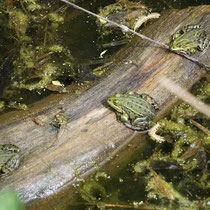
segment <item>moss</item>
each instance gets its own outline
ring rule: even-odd
[[[197,128],[195,128],[190,122],[189,124],[189,119],[195,117],[199,119],[199,115],[203,121],[204,119],[198,112],[196,109],[185,103],[181,103],[181,104],[173,109],[170,116],[170,119],[165,119],[158,121],[161,126],[161,130],[159,132],[163,135],[170,135],[174,142],[172,152],[171,150],[171,155],[175,162],[182,166],[185,170],[194,170],[197,166],[197,160],[193,158],[187,160],[182,158],[182,154],[188,149],[190,148],[190,145],[197,141],[197,138],[203,143],[197,147],[209,147],[210,141],[210,135],[208,135]],[[205,80],[197,92],[198,97],[205,101],[209,97],[210,91],[209,84]],[[191,148],[191,152],[193,155],[193,149]]]
[[[16,36],[17,35],[19,39],[21,35],[25,35],[27,29],[29,24],[29,19],[27,15],[25,14],[24,13],[24,12],[19,9],[12,9],[7,13],[9,14],[9,18],[8,27],[12,29],[16,32]]]
[[[57,22],[62,23],[64,22],[64,17],[54,12],[53,12],[49,14],[48,15],[48,19],[53,22]]]

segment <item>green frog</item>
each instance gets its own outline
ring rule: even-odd
[[[3,174],[7,174],[11,172],[16,169],[19,165],[20,159],[20,148],[14,145],[10,144],[2,144],[4,145],[0,145],[0,173]]]
[[[210,35],[209,33],[208,35],[200,25],[189,25],[187,26],[186,26],[182,29],[177,31],[172,37],[172,42],[170,45],[170,49],[177,51],[180,51],[190,55],[191,54],[193,54],[198,50],[202,51],[208,48],[209,45]]]
[[[158,105],[153,98],[146,94],[138,94],[132,91],[129,91],[124,94],[117,94],[108,98],[107,101],[110,106],[117,111],[118,120],[124,123],[126,127],[130,128],[137,131],[145,131],[149,129],[153,125],[153,121],[155,117],[156,112],[160,109]]]

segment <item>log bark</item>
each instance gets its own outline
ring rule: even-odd
[[[186,59],[139,38],[134,38],[135,39],[112,57],[113,64],[107,70],[107,75],[101,78],[99,82],[90,87],[74,91],[76,94],[54,94],[30,106],[30,111],[13,111],[0,116],[0,129],[1,133],[0,144],[10,143],[19,146],[22,151],[22,159],[19,168],[10,175],[6,176],[0,178],[0,188],[7,186],[16,190],[24,202],[32,202],[33,200],[45,198],[59,192],[75,181],[75,170],[79,171],[82,176],[95,169],[95,162],[100,165],[104,163],[119,150],[119,148],[137,134],[117,121],[114,113],[108,106],[106,102],[106,98],[116,93],[123,93],[128,90],[133,90],[139,93],[146,93],[152,96],[157,101],[162,110],[157,114],[157,119],[164,115],[171,105],[177,101],[176,97],[167,91],[159,84],[158,80],[162,75],[166,76],[175,81],[181,86],[188,89],[206,72],[197,65]],[[170,37],[176,30],[194,22],[188,9],[181,10],[171,10],[166,13],[157,21],[145,28],[143,34],[153,39],[166,44],[170,43]],[[199,6],[194,9],[194,16],[195,24],[201,22],[209,33],[210,20],[210,6]],[[61,126],[60,130],[53,128],[50,123],[54,116],[59,113],[63,114],[68,120],[66,125]],[[138,135],[137,141],[132,140],[132,147],[123,150],[127,157],[132,154],[133,149],[142,145],[142,134]],[[210,65],[210,48],[206,53],[198,59]],[[42,120],[45,124],[43,126],[37,125],[27,117],[33,117]],[[54,208],[58,202],[55,200],[49,199]],[[49,201],[45,200],[42,205]],[[32,203],[31,207],[36,205]]]

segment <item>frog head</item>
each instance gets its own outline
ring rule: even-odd
[[[115,94],[115,95],[108,98],[107,101],[109,105],[119,113],[121,114],[118,114],[118,119],[122,122],[128,122],[129,120],[129,115],[123,110],[122,99],[124,95],[119,94]]]
[[[107,101],[110,106],[118,112],[121,113],[123,113],[122,104],[121,106],[120,99],[122,96],[121,94],[115,94],[115,95],[108,98]]]
[[[186,27],[178,33],[174,34],[172,38],[172,42],[170,45],[170,49],[177,51],[188,52],[186,53],[191,54],[195,53],[195,52],[198,47],[201,48],[201,44],[205,39],[205,35],[204,30],[199,27],[192,26],[190,27]]]

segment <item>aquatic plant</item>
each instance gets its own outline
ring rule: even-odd
[[[10,70],[10,75],[6,76],[8,80],[2,89],[3,94],[2,97],[7,99],[8,93],[12,90],[18,90],[25,89],[30,91],[35,90],[39,91],[46,88],[52,81],[65,74],[71,75],[73,72],[72,64],[73,58],[69,49],[62,44],[59,32],[59,26],[63,24],[64,22],[65,13],[67,6],[61,6],[61,2],[57,1],[51,2],[39,0],[24,0],[18,1],[8,0],[0,3],[0,15],[1,19],[0,26],[2,30],[0,41],[5,44],[1,47],[4,51],[0,58],[2,62],[9,56],[8,63],[11,63]],[[5,68],[9,65],[6,66],[1,70],[6,72]]]
[[[135,164],[134,169],[137,173],[142,175],[148,173],[145,178],[147,183],[146,191],[148,192],[147,197],[150,202],[163,207],[164,205],[182,208],[199,208],[200,203],[208,194],[210,187],[207,176],[207,160],[209,155],[210,139],[210,133],[208,129],[209,120],[195,109],[189,105],[183,102],[172,110],[170,116],[157,122],[160,126],[158,133],[165,139],[164,143],[157,145],[153,154],[148,159],[140,161]],[[193,88],[193,93],[197,95],[197,97],[206,103],[209,103],[210,89],[210,83],[203,78],[202,83]],[[170,174],[173,170],[173,175],[167,175],[166,171]]]

